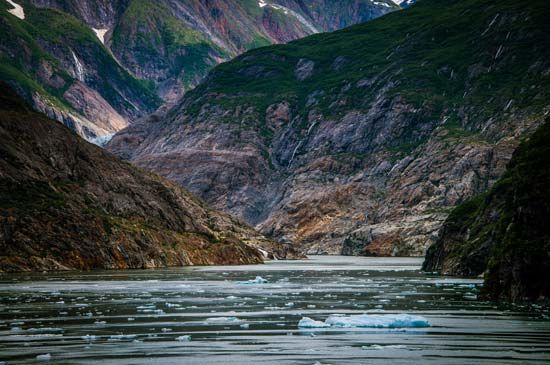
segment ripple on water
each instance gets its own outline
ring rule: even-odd
[[[540,364],[550,361],[550,326],[548,309],[541,306],[500,306],[478,299],[482,280],[441,277],[419,273],[421,259],[326,257],[314,257],[311,261],[279,262],[243,267],[220,267],[178,268],[161,270],[9,275],[0,276],[0,360],[16,365],[45,361],[51,364],[219,364],[221,358],[225,364],[430,364]]]

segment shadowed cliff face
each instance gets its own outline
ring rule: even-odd
[[[474,276],[485,274],[485,292],[492,297],[512,300],[550,298],[550,285],[547,278],[550,267],[550,177],[550,119],[528,140],[518,147],[502,178],[488,192],[478,196],[454,209],[444,225],[439,239],[429,250],[422,269],[429,271],[437,271],[451,275]]]
[[[215,0],[211,1],[125,0],[110,1],[98,0],[22,0],[15,2],[23,10],[24,18],[14,15],[10,4],[4,0],[0,2],[0,35],[3,41],[0,47],[0,79],[8,82],[38,110],[74,129],[80,136],[100,145],[122,128],[157,109],[164,102],[173,103],[202,79],[212,67],[252,48],[291,41],[319,31],[340,28],[372,19],[399,8],[389,0],[373,3],[368,0],[350,0],[325,6],[324,1],[289,1],[280,4],[274,1],[255,1]]]
[[[0,200],[0,271],[68,270],[73,269],[84,270],[96,268],[144,268],[187,265],[260,263],[267,257],[293,257],[293,251],[266,239],[251,228],[231,217],[213,210],[187,192],[162,178],[142,171],[123,162],[99,148],[86,142],[62,125],[30,110],[5,84],[0,83]]]
[[[437,238],[439,230],[452,207],[489,188],[502,174],[521,137],[534,131],[549,108],[548,24],[541,16],[549,11],[548,2],[507,0],[496,3],[483,0],[453,2],[433,0],[421,2],[404,11],[334,33],[316,35],[287,44],[250,51],[231,62],[216,67],[203,82],[170,111],[133,126],[115,136],[107,148],[138,165],[164,175],[195,192],[216,207],[242,217],[268,235],[291,242],[312,252],[379,255],[421,255]]]

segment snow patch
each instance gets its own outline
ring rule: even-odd
[[[88,139],[89,142],[98,146],[102,147],[108,143],[113,137],[115,134],[116,133],[113,133],[104,135],[100,136],[94,137]]]
[[[334,315],[330,315],[324,322],[312,320],[311,318],[306,317],[302,318],[298,324],[298,328],[323,328],[327,327],[348,328],[415,328],[430,327],[431,325],[427,319],[423,317],[405,314],[396,314],[376,315],[372,314],[356,315],[347,316],[336,314]]]
[[[282,11],[285,15],[289,15],[295,18],[312,33],[319,33],[320,31],[312,24],[308,21],[300,14],[284,6],[278,4],[268,3],[264,0],[259,0],[258,5],[261,9],[267,6],[273,9]]]
[[[101,42],[103,44],[105,44],[105,35],[108,31],[108,29],[100,29],[92,28],[92,29],[95,33],[98,38]]]
[[[20,19],[24,20],[25,19],[25,15],[23,7],[15,3],[14,1],[10,0],[6,0],[10,5],[14,7],[14,9],[11,9],[7,11]]]

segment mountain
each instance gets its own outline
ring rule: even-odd
[[[76,19],[61,12],[45,9],[38,9],[25,2],[19,17],[8,12],[11,6],[8,2],[0,1],[0,35],[2,39],[0,46],[0,79],[8,82],[37,109],[70,127],[89,140],[106,136],[124,128],[132,121],[157,109],[161,103],[152,85],[136,78],[117,62],[99,40],[93,31]]]
[[[292,257],[293,251],[266,239],[248,226],[225,214],[213,210],[187,192],[164,179],[136,168],[119,160],[102,149],[86,142],[63,125],[31,110],[4,83],[0,84],[0,272],[58,270],[83,270],[97,268],[144,268],[186,265],[259,263],[266,257]]]
[[[521,138],[533,132],[550,109],[549,99],[550,87],[550,26],[544,15],[550,13],[548,1],[424,0],[404,10],[333,33],[313,35],[290,43],[253,50],[215,68],[199,86],[185,95],[179,104],[165,113],[156,115],[117,134],[107,147],[118,155],[169,178],[196,193],[215,207],[243,218],[271,237],[295,244],[312,252],[372,255],[422,255],[435,240],[452,207],[491,187],[499,179]]]
[[[550,118],[529,140],[521,144],[514,154],[503,177],[487,192],[477,196],[454,209],[443,226],[441,237],[429,250],[422,269],[430,271],[438,271],[448,275],[475,276],[485,274],[486,281],[484,287],[486,293],[492,297],[512,300],[550,298],[550,284],[547,279],[550,268],[550,227],[548,223],[550,219]]]
[[[174,102],[199,82],[214,65],[230,59],[246,50],[275,43],[287,42],[320,31],[337,29],[380,16],[400,7],[390,1],[351,0],[336,2],[323,0],[263,1],[211,0],[207,1],[189,0],[172,1],[168,0],[21,0],[17,1],[0,1],[0,34],[4,40],[0,46],[0,79],[8,82],[36,108],[72,128],[85,138],[99,144],[109,139],[111,135],[158,108],[164,102]]]

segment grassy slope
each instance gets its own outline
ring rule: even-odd
[[[294,106],[303,116],[309,111],[306,107],[307,96],[316,90],[325,92],[318,105],[325,115],[338,115],[350,109],[368,109],[380,88],[393,81],[390,94],[397,95],[436,118],[460,105],[475,105],[477,110],[470,117],[470,125],[466,125],[454,110],[449,116],[449,127],[455,134],[467,133],[476,123],[501,113],[512,98],[513,106],[537,110],[547,102],[545,96],[550,88],[550,80],[528,70],[534,60],[548,57],[550,24],[544,18],[550,11],[550,3],[543,0],[537,0],[526,3],[515,0],[506,0],[495,3],[484,0],[426,0],[404,11],[387,15],[371,22],[332,33],[315,35],[284,45],[279,45],[253,50],[214,69],[208,80],[190,94],[190,98],[198,99],[187,109],[192,113],[198,113],[207,93],[219,93],[212,102],[227,106],[246,105],[254,106],[261,113],[268,105],[283,99],[293,101]],[[314,75],[302,82],[297,81],[294,75],[294,66],[301,57],[315,61]],[[342,92],[342,87],[360,80],[371,80],[371,86],[360,89],[354,87]],[[262,75],[244,75],[240,71],[253,66],[263,66]],[[345,57],[346,63],[340,71],[333,71],[332,66],[337,56]],[[478,65],[489,70],[472,76],[470,66]],[[347,100],[344,106],[331,105],[336,95]],[[259,123],[249,127],[262,130],[263,118],[258,118]],[[521,85],[535,85],[535,88],[518,89]],[[497,26],[505,16],[506,26]],[[491,27],[495,14],[499,15]]]

